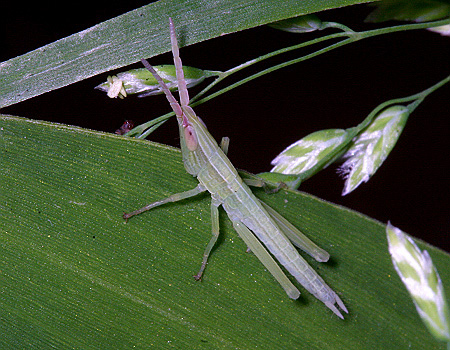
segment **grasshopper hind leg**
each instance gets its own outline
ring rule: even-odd
[[[269,253],[258,239],[254,235],[245,225],[245,224],[236,219],[232,220],[233,226],[245,243],[278,282],[282,287],[291,299],[295,299],[299,298],[300,294],[299,290],[295,287]]]

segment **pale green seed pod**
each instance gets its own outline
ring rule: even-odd
[[[387,157],[395,145],[405,125],[410,113],[409,108],[402,106],[391,106],[386,109],[377,115],[366,129],[358,135],[342,158],[346,160],[339,170],[344,176],[346,180],[342,195],[346,195],[358,187],[361,183],[366,182],[371,178]]]
[[[392,0],[388,1],[380,1],[375,3],[376,9],[366,18],[366,22],[381,22],[389,20],[397,20],[421,22],[427,22],[447,18],[450,14],[450,4],[444,1],[426,0],[428,1],[420,0]]]
[[[268,24],[270,27],[284,31],[294,33],[304,33],[322,29],[322,23],[320,19],[316,15],[312,14],[307,14],[309,15],[300,16],[279,21]]]
[[[388,223],[386,230],[389,246],[389,251],[395,268],[402,281],[413,299],[416,309],[426,326],[435,338],[441,341],[450,342],[450,317],[449,310],[441,280],[437,271],[427,251],[421,251],[415,243],[412,238],[397,228]]]
[[[339,146],[347,140],[348,131],[341,129],[329,129],[315,132],[306,136],[288,147],[277,156],[271,163],[274,166],[271,171],[284,174],[302,174],[314,167],[325,157],[335,150]],[[323,168],[333,162],[335,158],[333,158],[326,165],[321,168]]]
[[[138,97],[144,97],[162,93],[159,84],[150,72],[144,68],[139,68],[119,73],[115,76],[108,78],[107,82],[100,84],[95,88],[107,92],[108,96],[112,98],[118,97],[122,98],[134,94],[138,94]],[[204,70],[192,67],[184,66],[183,69],[188,88],[201,83],[207,77],[216,76],[221,72]],[[177,82],[175,68],[173,65],[154,66],[154,68],[171,90],[177,90]]]
[[[380,22],[390,20],[395,20],[412,21],[420,23],[423,22],[428,22],[448,18],[450,15],[450,4],[444,1],[434,0],[427,1],[421,0],[396,0],[394,1],[383,1],[377,2],[377,9],[372,12],[366,19],[367,22]],[[427,28],[427,30],[438,33],[444,36],[450,36],[450,25],[443,25],[445,26]]]

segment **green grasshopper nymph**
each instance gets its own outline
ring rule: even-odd
[[[300,292],[287,277],[273,258],[272,255],[291,273],[300,284],[342,319],[342,315],[335,305],[336,303],[344,312],[348,313],[344,304],[337,295],[299,254],[294,245],[302,249],[320,262],[328,262],[329,254],[316,245],[277,212],[255,197],[248,185],[243,181],[226,155],[227,143],[223,141],[221,148],[189,105],[189,97],[183,72],[173,20],[169,19],[171,41],[180,99],[180,103],[176,100],[162,79],[145,59],[141,61],[158,81],[176,115],[179,127],[181,147],[184,164],[187,172],[198,178],[199,184],[195,188],[155,202],[133,212],[124,214],[122,218],[126,219],[163,204],[188,198],[208,190],[212,198],[211,205],[212,237],[205,250],[201,267],[195,278],[200,280],[206,266],[209,255],[219,236],[219,213],[218,208],[221,204],[231,220],[236,231],[246,244],[281,285],[291,299],[298,299]]]

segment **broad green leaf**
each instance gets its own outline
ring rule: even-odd
[[[181,46],[186,46],[220,36],[292,17],[316,12],[328,9],[366,2],[368,0],[336,0],[300,2],[296,0],[284,0],[281,7],[279,1],[267,0],[250,1],[242,0],[221,1],[197,0],[161,0],[129,12],[15,58],[0,63],[0,107],[4,107],[99,74],[135,63],[141,59],[155,56],[170,50],[168,16],[172,17],[177,29]]]
[[[184,171],[179,150],[154,143],[57,124],[6,116],[1,116],[0,121],[0,239],[1,248],[0,348],[5,349],[167,349],[416,349],[444,349],[445,345],[434,340],[421,321],[405,288],[395,271],[390,258],[384,225],[360,214],[297,191],[282,190],[273,195],[257,190],[256,194],[331,254],[330,263],[317,263],[305,257],[345,302],[349,313],[343,322],[302,288],[299,301],[292,301],[241,241],[223,211],[221,217],[221,240],[212,255],[202,282],[196,282],[193,278],[201,263],[203,251],[211,235],[209,199],[206,195],[161,207],[124,222],[122,213],[177,192],[193,188],[197,181]],[[450,290],[450,255],[424,243],[417,242],[419,247],[428,251],[440,275],[445,289]]]

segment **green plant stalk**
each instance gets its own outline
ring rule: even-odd
[[[389,100],[384,102],[378,106],[370,113],[366,119],[355,128],[361,130],[368,126],[371,122],[374,116],[387,107],[391,105],[402,104],[407,102],[414,101],[408,107],[411,112],[418,107],[421,102],[423,102],[426,97],[450,81],[450,75],[423,91],[419,93],[411,95],[406,97]]]
[[[191,100],[191,106],[194,107],[210,100],[259,77],[277,70],[309,59],[354,42],[376,36],[386,34],[409,30],[416,30],[445,25],[450,23],[449,19],[432,22],[409,24],[360,32],[356,32],[344,26],[333,23],[327,27],[335,27],[343,30],[347,29],[345,32],[333,34],[281,49],[272,52],[254,59],[248,61],[219,74],[218,78],[211,83],[195,96]],[[348,37],[346,39],[328,46],[310,54],[278,64],[263,70],[228,86],[210,95],[199,100],[199,98],[224,79],[241,70],[275,56],[305,47],[341,37]],[[147,128],[154,125],[153,120],[138,126],[139,130],[147,130],[140,135],[133,129],[126,136],[134,136],[138,138],[146,138],[155,128],[148,132]],[[158,118],[158,122],[166,120],[174,115],[172,112]]]
[[[417,108],[424,99],[430,94],[450,81],[450,76],[449,76],[423,91],[406,97],[389,100],[382,103],[375,108],[360,124],[355,127],[347,129],[348,134],[346,138],[346,142],[344,142],[337,147],[320,160],[316,165],[298,176],[298,179],[302,182],[315,174],[329,164],[336,160],[347,150],[353,139],[355,137],[366,129],[372,122],[374,118],[383,110],[389,106],[403,104],[412,101],[407,107],[410,111],[410,113]]]
[[[349,37],[347,39],[317,51],[311,54],[273,66],[239,81],[221,90],[214,94],[210,95],[210,98],[205,98],[199,101],[198,104],[208,101],[208,100],[243,84],[279,69],[301,62],[345,45],[349,43],[376,36],[400,31],[421,29],[438,26],[450,23],[450,20],[443,20],[443,21],[404,25],[361,32],[356,32],[345,26],[336,24],[331,27],[348,30],[342,33],[338,33],[319,38],[303,43],[295,45],[275,51],[244,63],[220,74],[218,78],[195,96],[190,101],[195,102],[209,90],[224,79],[239,71],[252,65],[275,56],[305,47],[317,44],[321,42],[331,40],[336,38]]]

